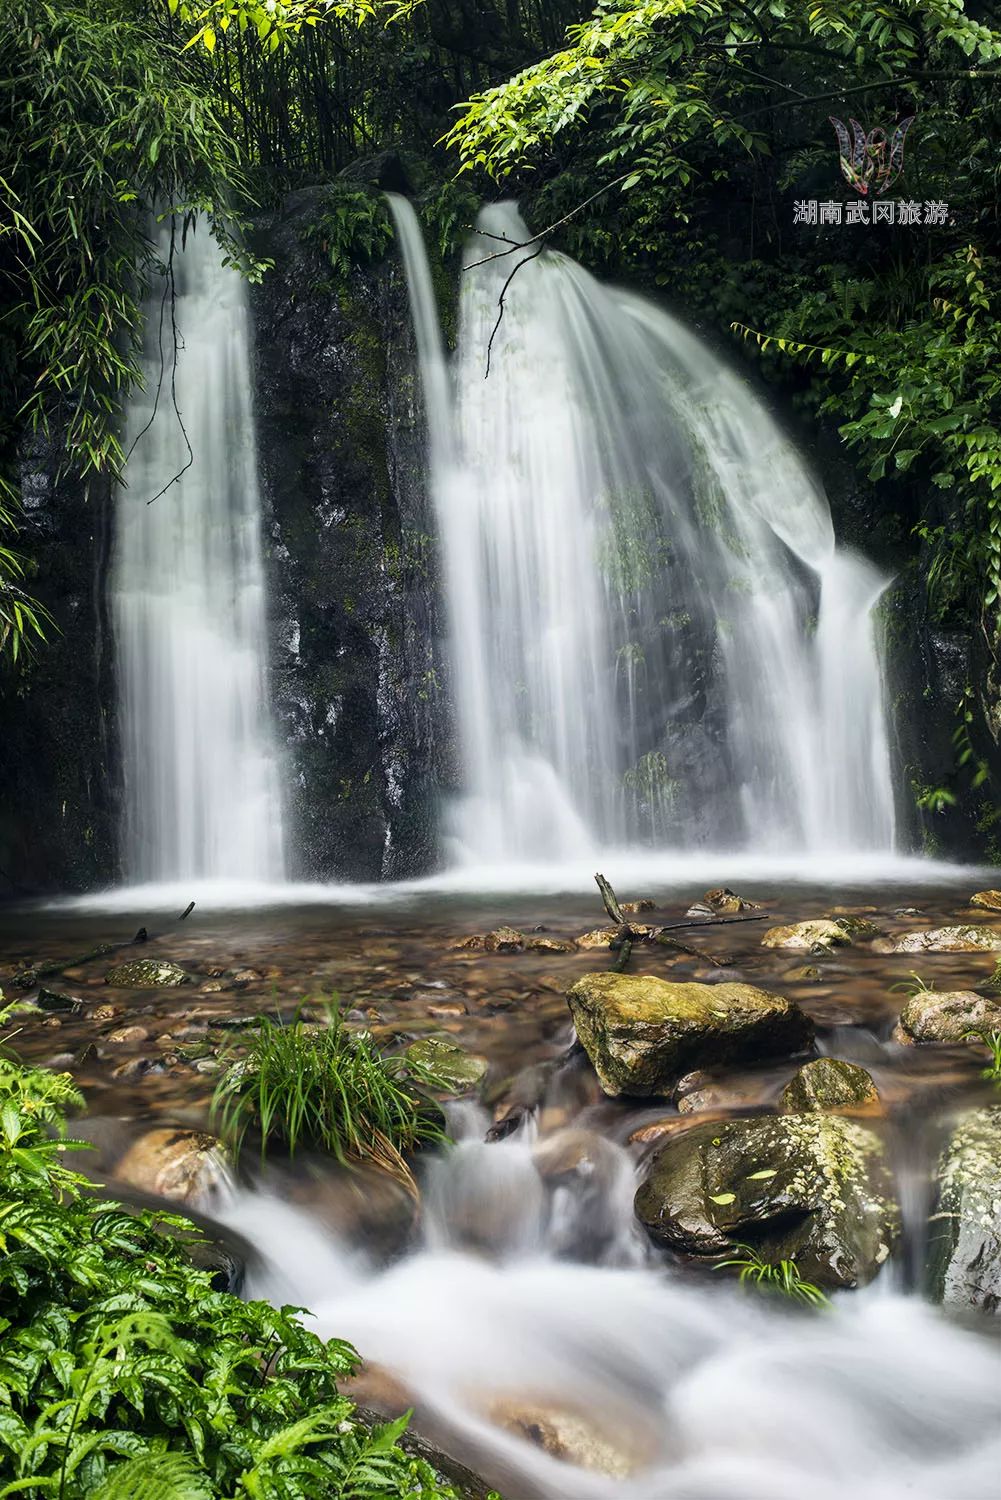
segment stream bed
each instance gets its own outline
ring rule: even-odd
[[[0,909],[0,984],[9,999],[37,993],[15,982],[26,966],[83,957],[103,944],[125,944],[38,980],[79,1005],[22,1015],[15,1046],[25,1059],[71,1070],[86,1093],[89,1113],[124,1143],[152,1123],[205,1127],[222,1055],[253,1016],[332,998],[387,1049],[429,1034],[453,1039],[488,1064],[479,1096],[448,1105],[453,1148],[418,1162],[421,1209],[399,1233],[400,1204],[347,1183],[329,1164],[303,1162],[292,1172],[245,1170],[203,1207],[250,1245],[245,1291],[307,1307],[324,1333],[351,1339],[366,1360],[355,1394],[371,1410],[415,1409],[415,1428],[512,1500],[579,1500],[623,1494],[636,1500],[906,1500],[992,1500],[1001,1468],[1001,1345],[989,1314],[933,1307],[924,1297],[924,1242],[935,1158],[950,1121],[963,1109],[996,1101],[976,1046],[899,1046],[890,1035],[915,973],[930,988],[989,992],[996,952],[884,953],[863,940],[821,955],[761,946],[767,927],[827,915],[865,916],[885,938],[956,923],[999,924],[968,904],[984,872],[933,872],[917,864],[898,879],[820,884],[732,876],[754,919],[676,933],[693,952],[635,945],[629,971],[689,980],[739,979],[796,1001],[816,1024],[818,1052],[864,1065],[880,1091],[880,1127],[895,1174],[904,1227],[895,1254],[865,1291],[838,1293],[822,1311],[799,1310],[653,1247],[632,1216],[632,1195],[650,1153],[685,1120],[673,1102],[605,1099],[586,1060],[575,1054],[565,992],[580,975],[610,965],[607,949],[496,951],[456,945],[504,926],[560,944],[607,925],[597,892],[471,894],[449,886],[297,894],[234,911],[199,896],[189,916],[120,898]],[[710,1076],[698,1121],[771,1112],[798,1063],[791,1060]],[[681,923],[707,882],[635,883],[608,870],[622,899],[652,898],[651,923]],[[191,977],[175,989],[121,989],[104,982],[113,964],[135,957],[172,961]]]

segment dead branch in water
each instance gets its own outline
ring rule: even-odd
[[[764,920],[765,914],[746,917],[719,918],[708,920],[694,920],[654,927],[631,923],[609,882],[600,872],[594,876],[606,913],[617,929],[609,941],[609,946],[617,955],[610,972],[624,972],[630,959],[633,944],[639,942],[670,947],[689,956],[697,958],[715,967],[725,967],[730,961],[690,946],[679,940],[666,935],[674,931]]]

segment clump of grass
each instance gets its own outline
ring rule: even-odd
[[[926,983],[920,975],[912,971],[908,978],[890,986],[891,992],[902,991],[913,997],[921,993],[934,993],[934,986]]]
[[[988,1030],[984,1028],[974,1028],[967,1031],[964,1035],[965,1039],[972,1039],[978,1041],[987,1048],[991,1055],[990,1063],[982,1071],[981,1075],[984,1079],[1001,1086],[1001,1030]]]
[[[829,1299],[819,1286],[803,1279],[794,1259],[784,1259],[777,1262],[768,1261],[753,1246],[738,1244],[734,1247],[737,1254],[717,1263],[713,1269],[738,1268],[740,1285],[750,1284],[763,1291],[781,1294],[788,1298],[815,1307],[830,1306]]]
[[[411,1187],[413,1180],[403,1154],[419,1146],[445,1139],[441,1117],[431,1102],[421,1097],[407,1076],[403,1058],[384,1057],[366,1033],[348,1031],[337,1007],[329,1006],[322,1025],[307,1024],[299,1013],[290,1024],[263,1016],[245,1054],[229,1066],[216,1087],[212,1113],[237,1152],[251,1127],[260,1132],[262,1159],[276,1144],[292,1154],[302,1146],[325,1150],[347,1167],[367,1159],[389,1170]],[[435,1082],[422,1076],[418,1083]]]

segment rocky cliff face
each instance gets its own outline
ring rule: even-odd
[[[71,477],[57,478],[61,446],[55,433],[50,441],[37,443],[22,464],[21,487],[25,513],[18,546],[38,567],[28,586],[49,611],[54,620],[28,671],[0,671],[0,895],[60,889],[86,889],[112,880],[116,867],[116,834],[118,805],[112,649],[104,583],[110,547],[111,505],[107,483],[83,484]]]
[[[306,878],[374,879],[419,874],[435,863],[438,798],[448,751],[436,551],[425,478],[423,412],[405,283],[394,257],[335,278],[321,246],[307,231],[321,209],[323,188],[297,192],[259,233],[257,249],[276,263],[254,295],[257,418],[273,621],[272,691],[279,731],[286,745],[294,874]]]

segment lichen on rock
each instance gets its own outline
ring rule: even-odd
[[[871,1130],[840,1116],[819,1113],[762,1117],[710,1123],[669,1138],[654,1158],[635,1199],[636,1213],[652,1238],[676,1251],[715,1258],[749,1239],[767,1260],[795,1259],[802,1276],[825,1286],[852,1287],[869,1282],[890,1253],[900,1222],[881,1142]]]
[[[838,921],[826,918],[821,918],[774,927],[767,930],[761,939],[762,947],[792,949],[811,951],[829,949],[834,946],[849,944],[852,940],[851,933]]]
[[[105,982],[110,985],[125,988],[146,988],[175,987],[191,982],[190,976],[179,966],[168,960],[143,959],[124,962],[111,969],[105,977]]]
[[[921,989],[910,998],[903,1009],[892,1034],[893,1040],[904,1045],[936,1043],[958,1044],[968,1040],[971,1030],[1001,1031],[1001,999],[983,996],[973,991],[942,992]]]
[[[1001,1104],[970,1112],[953,1130],[938,1163],[938,1200],[929,1222],[928,1276],[933,1297],[949,1305],[973,1306],[992,1313],[1001,1309]]]

